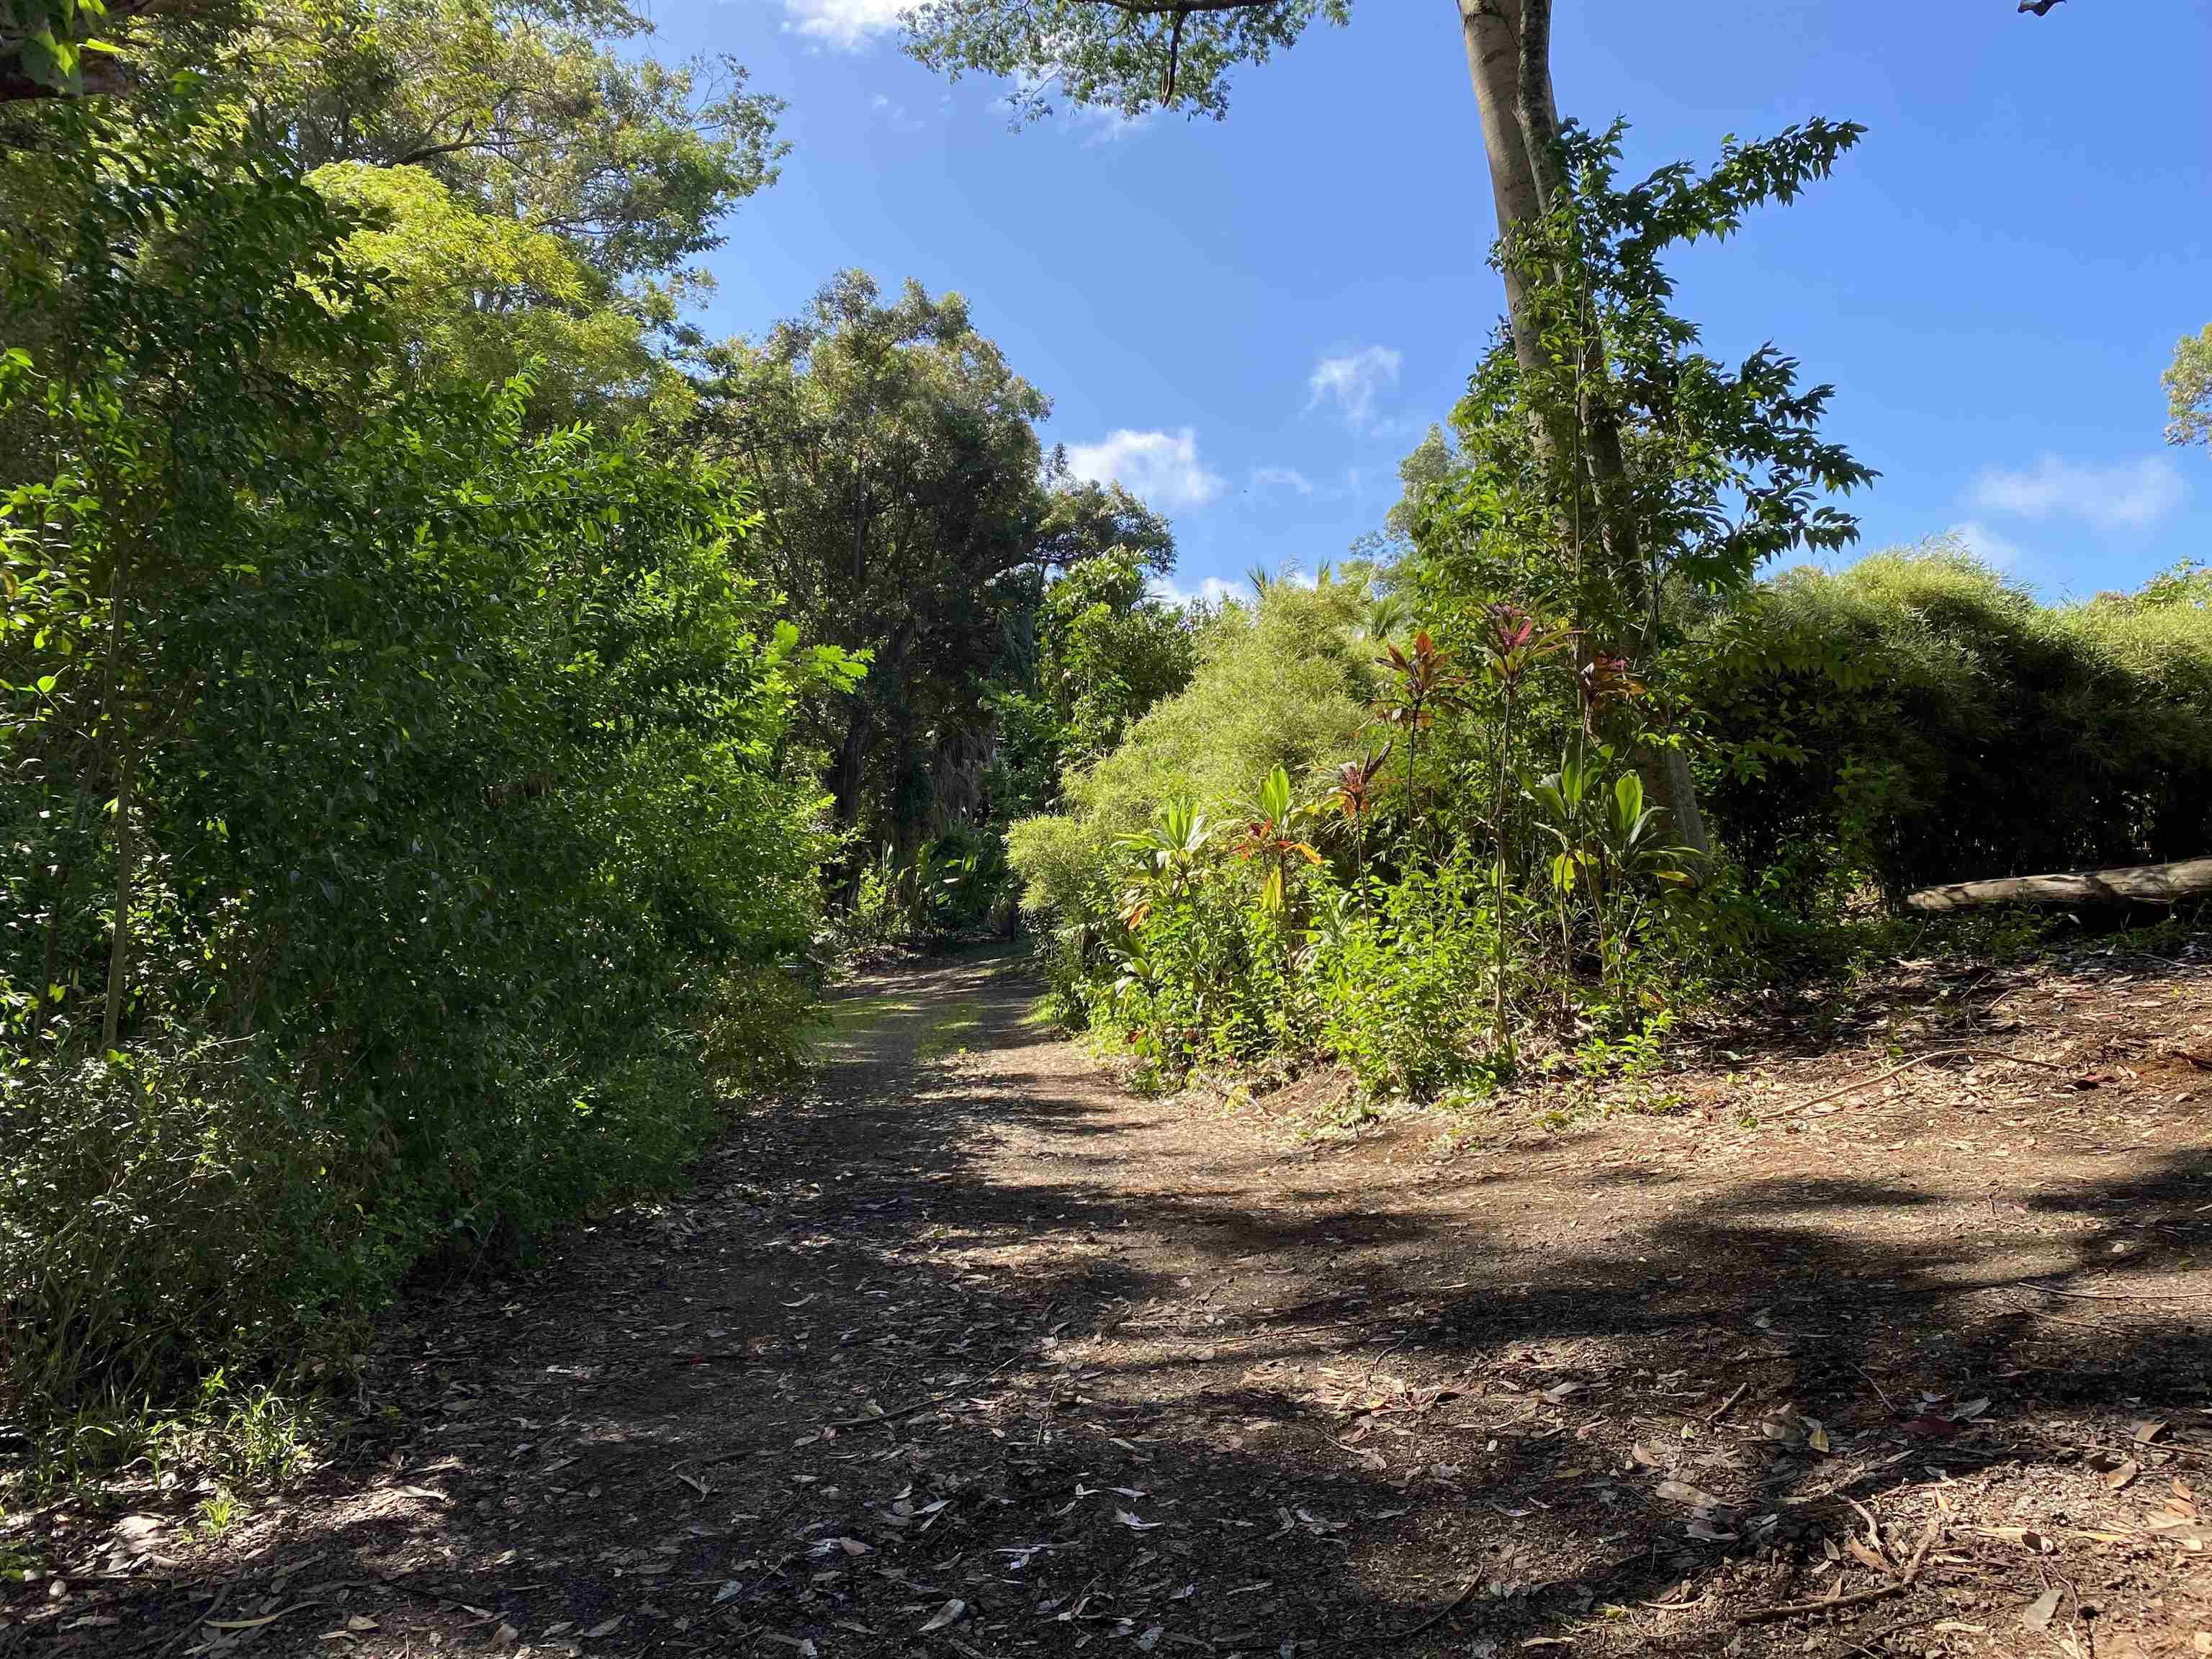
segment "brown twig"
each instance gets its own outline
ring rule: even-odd
[[[967,1392],[983,1382],[988,1382],[1028,1356],[1024,1353],[1017,1353],[982,1376],[959,1387],[926,1398],[894,1411],[877,1415],[866,1415],[832,1420],[823,1426],[836,1428],[848,1428],[897,1422]]]
[[[229,1597],[234,1585],[226,1583],[217,1593],[207,1612],[198,1618],[189,1618],[182,1628],[165,1640],[153,1653],[150,1659],[163,1659],[200,1628],[201,1620],[218,1617]]]
[[[1902,1577],[1887,1584],[1827,1600],[1780,1604],[1748,1610],[1734,1617],[1738,1626],[1767,1622],[1863,1605],[1911,1589],[1917,1580],[1923,1563],[1940,1531],[1940,1522],[1929,1526]]]
[[[1914,1067],[1942,1060],[1965,1057],[1987,1058],[2052,1071],[2064,1072],[2067,1066],[1990,1048],[1960,1047],[1931,1051],[1887,1069],[1875,1077],[1845,1085],[1802,1103],[1790,1109],[1801,1112],[1869,1087],[1876,1086]]]
[[[2199,1292],[2099,1292],[2065,1290],[2035,1281],[2020,1281],[2020,1287],[2069,1299],[2094,1301],[2147,1301],[2175,1300],[2191,1302],[2212,1301],[2212,1294]]]
[[[1748,1384],[1747,1381],[1740,1384],[1712,1411],[1703,1417],[1701,1420],[1709,1424],[1717,1422],[1732,1408],[1742,1397],[1747,1390]]]
[[[2118,1454],[2132,1459],[2140,1459],[2151,1452],[2161,1452],[2212,1462],[2212,1452],[2187,1444],[2169,1440],[2154,1442],[2136,1442],[2124,1444],[2101,1441],[2092,1441],[2085,1443],[2098,1449]]]
[[[1395,1643],[1402,1643],[1425,1632],[1447,1620],[1468,1601],[1482,1580],[1480,1574],[1466,1582],[1451,1601],[1425,1619],[1384,1639]]]
[[[1895,1408],[1876,1379],[1862,1366],[1854,1366],[1869,1382],[1887,1410],[1894,1414]]]

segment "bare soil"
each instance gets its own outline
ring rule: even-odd
[[[2212,1643],[2212,939],[2171,959],[2132,957],[2116,945],[2011,969],[1908,963],[1881,985],[1778,1000],[1762,1023],[1720,1032],[1669,1073],[1601,1090],[1536,1085],[1471,1113],[1406,1112],[1321,1136],[1310,1130],[1341,1082],[1321,1076],[1255,1103],[1137,1097],[1036,1022],[1022,963],[996,956],[887,970],[848,988],[812,1086],[741,1124],[680,1200],[579,1231],[531,1270],[471,1283],[407,1310],[365,1382],[360,1429],[306,1480],[212,1539],[189,1530],[191,1488],[119,1487],[107,1509],[43,1511],[15,1537],[48,1563],[1,1609],[0,1653],[360,1655],[2197,1655]],[[1903,1059],[1957,1047],[1976,1051],[1875,1079]]]

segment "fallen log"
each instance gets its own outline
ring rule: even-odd
[[[1904,902],[1908,909],[1925,915],[2011,904],[2070,908],[2139,904],[2171,904],[2192,896],[2212,896],[2212,857],[2169,863],[1960,883],[1926,889],[1910,894]]]

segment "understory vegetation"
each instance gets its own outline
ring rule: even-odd
[[[1886,902],[1923,882],[2188,856],[2203,851],[2212,791],[2212,604],[2191,572],[2080,605],[2048,606],[1944,540],[1874,556],[1837,572],[1799,568],[1750,586],[1723,606],[1686,605],[1668,690],[1715,841],[1705,855],[1682,846],[1650,803],[1632,750],[1606,731],[1611,696],[1640,714],[1656,694],[1607,664],[1577,664],[1567,631],[1501,601],[1474,608],[1471,642],[1388,635],[1397,611],[1373,568],[1325,570],[1313,585],[1273,580],[1203,630],[1191,685],[1148,712],[1116,750],[1068,773],[1060,810],[1014,824],[1009,850],[1042,931],[1057,1012],[1176,1078],[1194,1067],[1337,1057],[1373,1092],[1425,1097],[1506,1071],[1533,1050],[1553,1065],[1635,1062],[1679,1015],[1772,976],[1832,967],[1891,929]]]
[[[1817,122],[1626,188],[1615,179],[1621,134],[1564,133],[1559,150],[1572,190],[1499,253],[1546,350],[1524,354],[1504,331],[1454,416],[1408,459],[1390,538],[1310,583],[1255,574],[1253,594],[1206,623],[1189,687],[1152,708],[1114,751],[1068,768],[1059,809],[1013,825],[1010,855],[1045,933],[1056,1007],[1172,1079],[1200,1066],[1336,1057],[1373,1093],[1425,1097],[1521,1067],[1638,1060],[1680,1015],[1721,994],[1848,953],[1851,935],[1921,884],[2202,854],[2212,819],[2212,612],[2202,570],[2185,566],[2133,592],[2050,607],[1942,539],[1835,568],[1760,572],[1796,553],[1836,554],[1857,536],[1836,500],[1873,477],[1820,433],[1829,388],[1800,389],[1794,362],[1770,346],[1732,367],[1701,353],[1695,327],[1674,314],[1662,256],[1676,241],[1732,233],[1747,210],[1824,175],[1858,130]]]
[[[710,341],[690,321],[730,211],[775,179],[781,106],[729,63],[661,64],[635,50],[645,21],[622,8],[404,0],[310,9],[272,0],[229,12],[116,20],[121,40],[69,55],[66,14],[2,22],[0,234],[0,727],[5,902],[0,920],[0,1417],[75,1473],[190,1443],[210,1425],[284,1423],[303,1384],[347,1375],[395,1295],[514,1260],[544,1232],[672,1182],[726,1116],[793,1076],[839,953],[1012,923],[1003,822],[1051,803],[1065,757],[1110,750],[1135,712],[1187,678],[1198,621],[1147,592],[1175,556],[1166,522],[1121,488],[1075,479],[1036,435],[1049,402],[1010,368],[960,299],[838,274],[805,313],[757,337]]]

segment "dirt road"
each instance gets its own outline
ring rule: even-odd
[[[453,1291],[393,1334],[366,1389],[364,1433],[305,1484],[210,1541],[171,1523],[76,1537],[82,1570],[53,1605],[18,1601],[0,1648],[105,1653],[770,1655],[1772,1653],[2170,1655],[2212,1650],[2212,1078],[2172,1051],[2212,1032],[2203,976],[2060,976],[2021,989],[2073,1014],[1984,1041],[2036,1043],[2058,1069],[1929,1066],[1805,1113],[1790,1105],[1882,1066],[1847,1030],[1828,1051],[1672,1079],[1644,1110],[1456,1124],[1410,1115],[1340,1140],[1299,1143],[1259,1112],[1128,1094],[1037,1021],[1020,963],[985,957],[891,971],[848,988],[810,1091],[753,1116],[705,1164],[683,1200],[577,1233],[530,1271]]]

